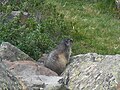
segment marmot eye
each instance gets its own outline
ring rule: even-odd
[[[71,39],[64,39],[64,42],[67,46],[71,44],[72,42],[73,44],[73,40]]]
[[[73,40],[72,39],[68,39],[69,42],[73,42]]]

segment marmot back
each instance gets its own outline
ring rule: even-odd
[[[69,62],[69,60],[71,53],[71,46],[73,41],[70,39],[63,39],[65,40],[61,41],[61,43],[57,46],[55,50],[54,50],[48,55],[48,59],[45,63],[45,66],[49,68],[59,74],[57,75],[60,75],[64,70],[66,66]]]

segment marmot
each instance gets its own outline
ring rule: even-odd
[[[48,56],[48,60],[45,61],[45,66],[50,69],[54,71],[59,75],[63,72],[66,66],[69,62],[69,60],[71,53],[71,47],[73,40],[71,39],[66,39],[62,40],[60,44],[54,49],[56,50],[51,51],[51,52]]]

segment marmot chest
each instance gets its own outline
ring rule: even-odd
[[[58,60],[61,65],[66,66],[66,65],[68,62],[67,58],[66,58],[64,53],[62,53],[58,55]]]

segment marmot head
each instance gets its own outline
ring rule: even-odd
[[[69,38],[65,38],[67,39],[63,39],[60,43],[56,48],[56,49],[63,50],[71,47],[73,42],[73,40]]]
[[[64,39],[63,42],[65,46],[70,47],[72,45],[73,41],[72,39],[68,38],[66,39]]]

